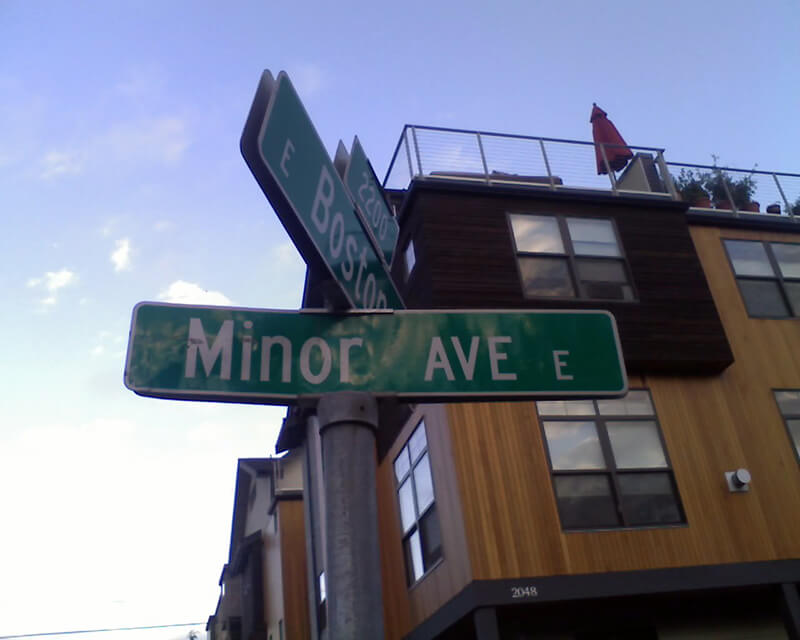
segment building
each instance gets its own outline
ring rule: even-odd
[[[237,469],[229,556],[220,578],[220,594],[214,615],[210,616],[207,626],[210,640],[278,640],[295,637],[308,637],[308,614],[304,524],[302,494],[302,460],[295,453],[279,458],[255,459],[239,459]]]
[[[629,393],[623,399],[403,405],[383,405],[378,440],[378,504],[385,628],[388,638],[458,638],[528,640],[682,639],[699,637],[764,639],[800,637],[800,305],[800,226],[793,214],[800,199],[800,176],[666,163],[661,150],[638,148],[626,169],[607,177],[596,176],[592,143],[406,126],[387,177],[387,194],[397,213],[401,234],[392,274],[410,309],[607,309],[616,317],[629,379]],[[327,638],[325,568],[319,488],[309,483],[309,469],[320,466],[313,407],[295,408],[281,433],[277,448],[305,458],[309,634],[286,637]],[[681,170],[703,174],[717,206],[694,207],[680,198],[673,180]],[[324,286],[311,275],[306,284],[305,306],[322,306]],[[759,213],[755,198],[769,205],[769,213]]]

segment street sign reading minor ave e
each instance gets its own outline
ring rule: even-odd
[[[140,395],[168,398],[282,404],[339,391],[364,391],[379,396],[395,396],[406,401],[428,401],[620,396],[627,392],[627,380],[613,316],[606,311],[418,311],[329,313],[310,311],[299,312],[141,303],[134,308],[124,384]]]

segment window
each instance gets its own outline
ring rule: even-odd
[[[800,244],[738,240],[723,240],[743,299],[749,315],[753,317],[779,317],[800,316]]]
[[[394,462],[394,466],[400,513],[407,578],[409,586],[417,581],[442,557],[441,533],[435,506],[434,491],[424,421],[421,421]]]
[[[798,460],[800,463],[800,390],[786,390],[784,391],[775,391],[775,397],[782,415]]]
[[[614,300],[634,300],[634,295],[627,267],[612,220],[521,214],[510,214],[509,216],[523,289],[525,297],[549,297]]]
[[[662,439],[649,392],[645,390],[632,390],[622,399],[566,401],[541,401],[536,403],[545,438],[561,522],[564,529],[584,529],[646,526],[683,523],[684,518],[673,475]]]
[[[416,258],[414,245],[412,240],[409,240],[408,244],[404,252],[405,275],[407,279],[410,275],[414,267],[416,262]]]
[[[326,584],[325,573],[323,570],[318,577],[318,605],[317,609],[319,629],[324,629],[327,624],[327,605],[326,600],[327,596],[326,591]]]

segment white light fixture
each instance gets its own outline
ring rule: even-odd
[[[751,475],[748,469],[740,468],[734,471],[725,472],[725,475],[729,490],[732,492],[746,492],[750,490]]]

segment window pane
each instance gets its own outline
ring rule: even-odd
[[[795,448],[797,455],[800,456],[800,420],[796,419],[787,420],[787,426]]]
[[[547,216],[519,215],[510,215],[517,251],[524,252],[565,253],[564,247],[556,218]]]
[[[404,546],[409,583],[412,584],[422,576],[424,572],[422,558],[422,553],[418,531],[413,531],[415,532],[404,541]]]
[[[595,281],[621,283],[627,283],[627,276],[622,262],[615,260],[587,259],[583,258],[576,261],[578,273],[578,278],[582,281]]]
[[[410,240],[405,250],[404,255],[406,267],[406,274],[410,274],[414,267],[416,262],[415,250],[414,246],[413,241]]]
[[[414,469],[414,479],[417,496],[417,502],[420,515],[434,501],[434,494],[428,455],[426,454],[421,459]]]
[[[615,256],[621,256],[611,220],[599,220],[568,218],[567,223],[575,254],[580,255]]]
[[[576,260],[578,279],[582,282],[585,296],[589,298],[619,300],[634,300],[632,287],[627,284],[627,276],[622,261],[610,260],[586,259],[582,258]]]
[[[794,244],[772,243],[771,247],[777,261],[781,272],[784,277],[795,277],[800,278],[800,244]]]
[[[424,422],[421,422],[412,435],[408,443],[408,447],[412,463],[416,461],[427,446],[425,427]]]
[[[606,468],[597,433],[595,423],[590,421],[580,422],[565,422],[545,422],[544,427],[552,464],[553,470],[600,469]]]
[[[523,285],[524,294],[529,297],[545,296],[556,297],[574,297],[575,293],[569,273],[566,259],[560,258],[542,258],[520,257],[519,262]]]
[[[792,415],[796,415],[800,416],[800,391],[776,391],[775,396],[778,403],[781,414],[785,416]]]
[[[775,275],[767,257],[766,250],[761,242],[749,241],[745,241],[725,240],[724,242],[731,260],[736,275],[773,276]]]
[[[787,317],[789,313],[776,280],[751,280],[739,279],[739,285],[749,315],[755,317]]]
[[[629,285],[613,283],[587,282],[583,282],[583,288],[587,299],[610,300],[634,300],[633,288]]]
[[[584,475],[576,476],[558,475],[553,478],[556,496],[562,521],[562,525],[565,529],[615,526],[619,524],[619,517],[614,503],[608,478],[604,475]]]
[[[594,415],[595,413],[593,402],[590,400],[579,400],[575,401],[541,401],[537,402],[537,408],[540,415],[545,416],[560,416],[571,415],[575,416],[582,415]]]
[[[617,468],[635,468],[668,467],[659,436],[657,426],[654,422],[646,421],[626,421],[624,422],[607,422],[607,429]]]
[[[601,415],[653,415],[655,414],[648,391],[644,390],[632,390],[625,397],[618,399],[598,400],[598,408]]]
[[[398,482],[402,480],[410,468],[410,464],[408,456],[408,447],[404,447],[400,454],[396,459],[394,463],[395,474]]]
[[[792,308],[793,315],[800,316],[800,282],[788,282],[784,282],[786,293]]]
[[[410,478],[400,486],[398,493],[400,505],[402,530],[405,534],[415,522],[415,511],[413,497],[412,487]]]
[[[324,571],[319,574],[319,602],[321,603],[325,601],[327,596],[326,595],[326,580],[325,573]]]
[[[621,494],[620,499],[627,523],[633,525],[676,523],[681,522],[680,512],[669,474],[664,473],[620,474],[618,480]]]
[[[434,507],[420,521],[420,529],[423,565],[425,570],[428,570],[436,561],[442,557],[442,547],[441,532],[437,513]]]

